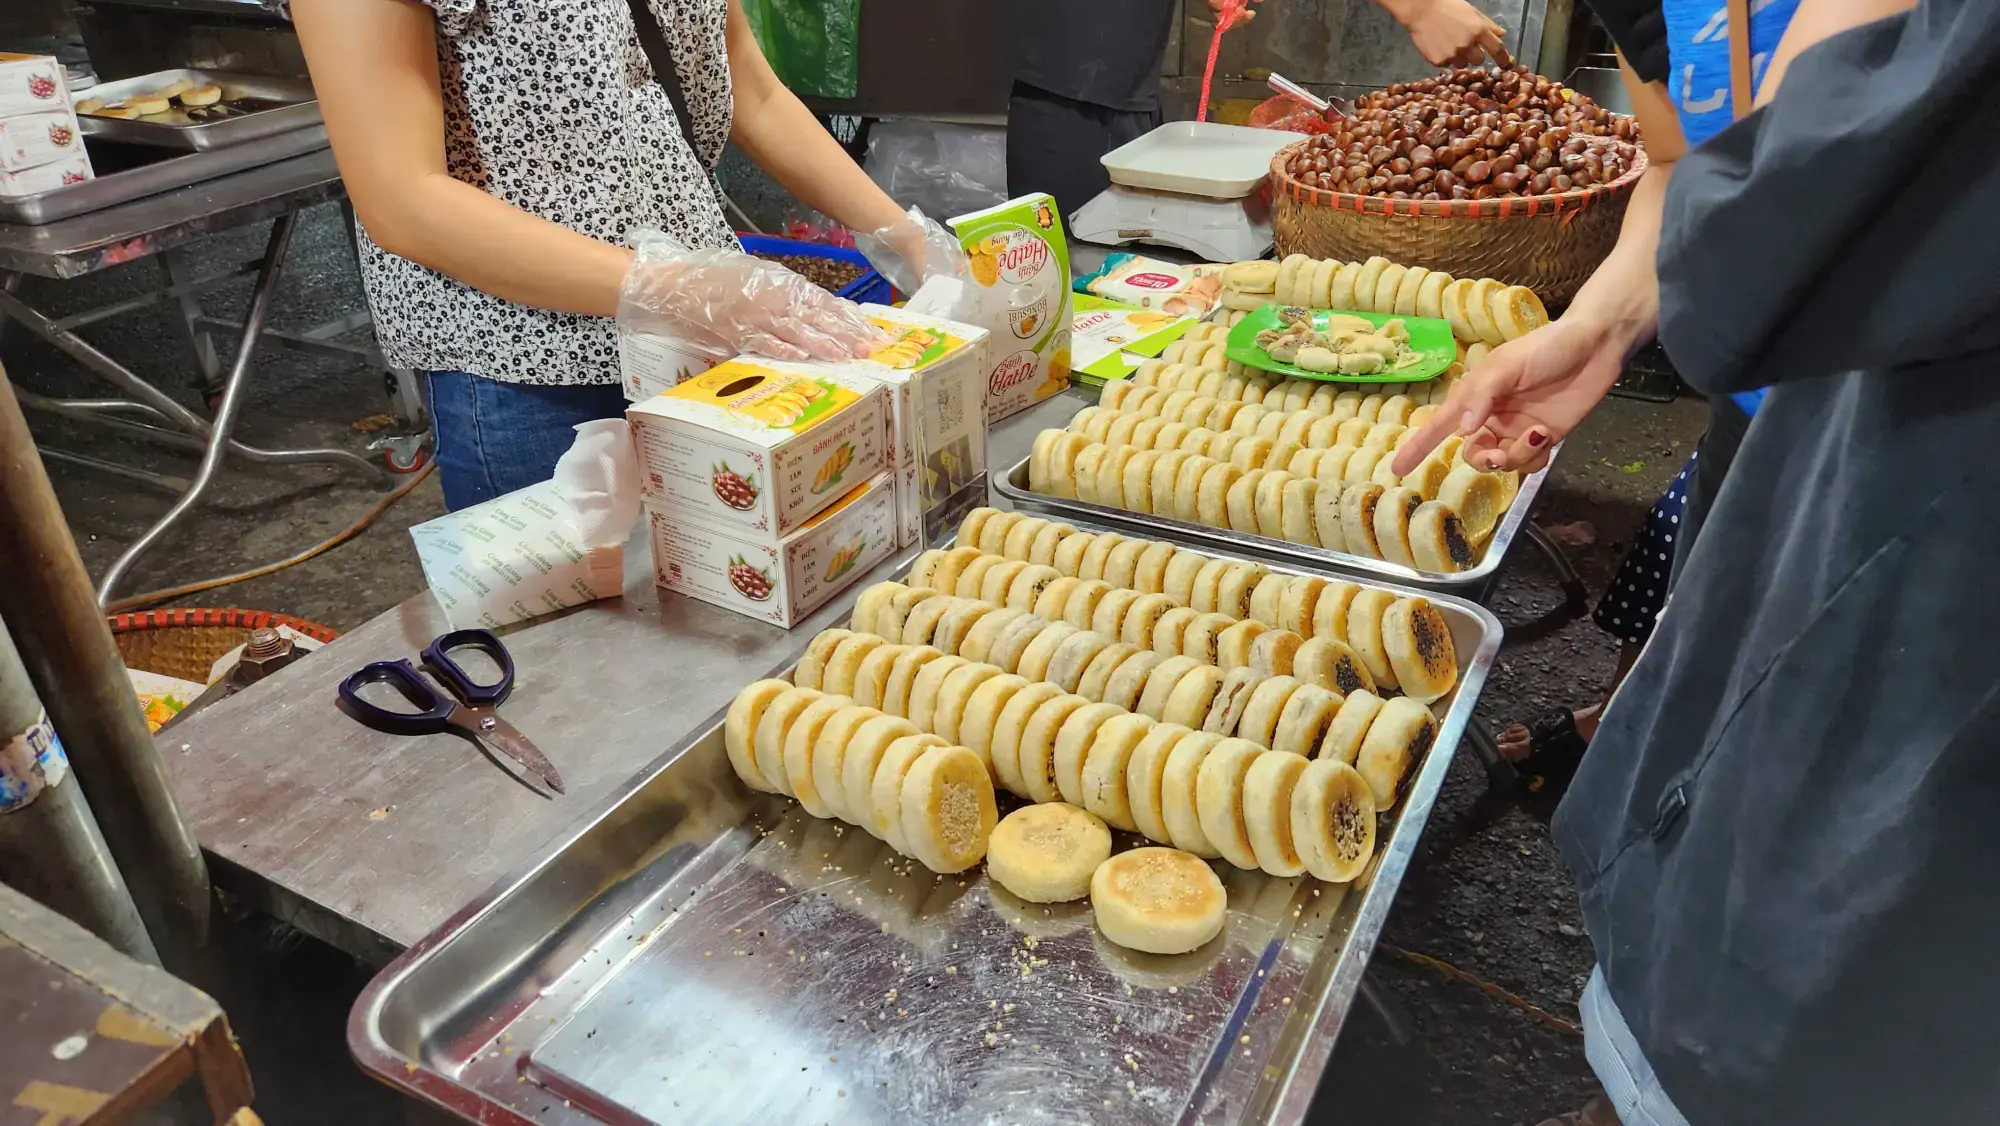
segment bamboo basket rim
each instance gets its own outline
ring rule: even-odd
[[[191,627],[232,627],[252,630],[263,627],[285,626],[323,643],[331,642],[340,636],[340,632],[309,620],[275,612],[237,608],[175,608],[113,614],[106,619],[113,635],[118,634]]]
[[[1511,197],[1482,200],[1403,200],[1341,192],[1306,185],[1291,176],[1285,166],[1290,156],[1310,143],[1310,137],[1283,147],[1272,158],[1271,175],[1276,191],[1301,203],[1337,211],[1398,217],[1500,219],[1561,215],[1567,218],[1616,195],[1629,191],[1650,165],[1643,145],[1635,145],[1637,160],[1614,181],[1581,189],[1530,197]]]

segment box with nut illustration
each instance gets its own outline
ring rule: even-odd
[[[664,588],[790,629],[896,551],[895,491],[890,476],[885,473],[851,490],[804,525],[775,543],[684,518],[679,511],[648,506],[647,519],[657,583]]]
[[[891,339],[857,366],[886,385],[890,397],[889,440],[891,470],[896,479],[899,543],[906,546],[924,538],[928,517],[968,483],[983,478],[987,466],[984,392],[989,333],[977,327],[873,304],[861,306],[869,319]]]
[[[794,364],[748,356],[725,361],[666,392],[627,408],[645,502],[687,517],[774,543],[887,467],[888,394],[883,384],[847,366]]]
[[[974,282],[973,311],[962,316],[990,332],[986,402],[988,422],[1001,420],[1067,388],[1071,368],[1069,255],[1063,230],[1052,196],[1039,193],[1019,197],[997,206],[953,218],[950,223],[968,255]]]
[[[726,353],[716,354],[694,342],[648,333],[637,333],[621,330],[618,335],[621,384],[627,401],[639,402],[670,390],[728,358]]]
[[[81,132],[74,116],[66,106],[57,111],[0,118],[0,171],[17,172],[40,166],[77,159],[84,156]]]
[[[66,112],[70,109],[62,64],[53,56],[0,52],[0,118],[32,114]]]
[[[72,158],[17,171],[0,171],[0,197],[17,197],[37,194],[90,180],[94,177],[93,169],[87,154],[79,150]]]

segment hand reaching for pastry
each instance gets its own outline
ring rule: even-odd
[[[1466,462],[1481,470],[1533,472],[1546,465],[1550,452],[1603,398],[1622,370],[1628,351],[1609,327],[1564,317],[1495,348],[1461,379],[1443,406],[1399,449],[1392,468],[1399,474],[1408,474],[1445,438],[1455,432],[1466,438],[1460,454]]]

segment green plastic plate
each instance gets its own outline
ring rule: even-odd
[[[1309,371],[1273,358],[1255,343],[1259,332],[1280,327],[1278,303],[1270,303],[1252,312],[1228,334],[1225,349],[1226,358],[1254,368],[1301,379],[1345,383],[1408,383],[1425,381],[1443,374],[1457,358],[1457,348],[1450,325],[1444,319],[1354,311],[1313,310],[1315,325],[1323,329],[1334,312],[1367,320],[1379,327],[1396,318],[1403,321],[1410,337],[1411,349],[1421,355],[1421,362],[1402,371],[1347,375]]]

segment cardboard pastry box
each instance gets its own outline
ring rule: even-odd
[[[895,494],[890,477],[884,473],[838,498],[837,502],[776,543],[699,523],[667,510],[649,508],[647,518],[656,579],[661,587],[790,629],[896,551]]]
[[[642,500],[680,519],[689,519],[774,544],[888,466],[886,443],[889,392],[882,383],[852,368],[785,363],[751,356],[725,361],[666,392],[627,408],[640,475]]]
[[[974,482],[983,482],[987,471],[985,397],[989,333],[977,327],[878,305],[863,305],[864,313],[892,339],[860,365],[887,387],[891,402],[888,414],[890,462],[896,481],[900,544],[907,546],[930,537],[948,500]]]

